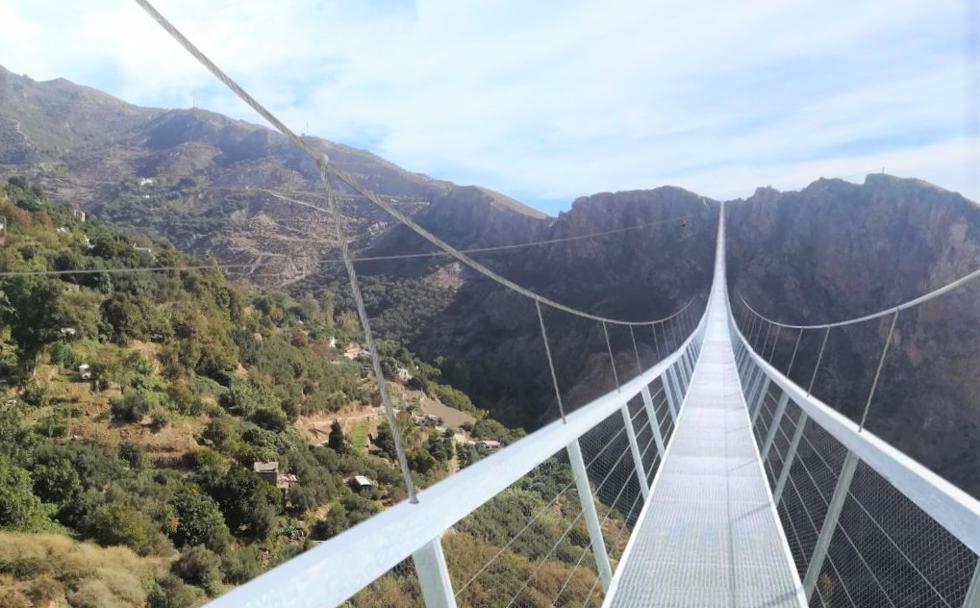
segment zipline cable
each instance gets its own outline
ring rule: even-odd
[[[181,271],[202,270],[215,268],[232,270],[251,267],[257,264],[253,262],[246,264],[220,264],[177,266],[162,266],[119,268],[31,271],[8,271],[0,272],[0,278],[17,276],[86,274],[148,272],[180,270]],[[639,224],[611,230],[564,237],[494,246],[462,249],[461,251],[471,254],[479,254],[527,248],[595,238],[640,229],[680,220],[673,218],[666,220]],[[352,262],[368,262],[426,258],[449,256],[445,251],[353,257]],[[340,257],[316,260],[316,264],[334,264],[344,262]],[[247,276],[278,276],[285,273],[264,274],[251,272]],[[270,259],[281,260],[293,260],[293,258],[282,256],[274,256]],[[314,207],[321,212],[325,212],[322,208]],[[303,204],[311,206],[308,202]]]

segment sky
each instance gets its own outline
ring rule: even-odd
[[[980,201],[980,65],[977,54],[978,0],[722,0],[415,0],[156,0],[156,6],[241,84],[295,130],[369,150],[406,168],[459,183],[489,186],[552,214],[568,208],[575,198],[597,192],[675,185],[718,199],[748,197],[761,185],[795,190],[822,176],[859,180],[872,171],[921,178]],[[62,76],[141,105],[170,108],[198,106],[255,122],[262,120],[218,84],[130,0],[0,0],[0,65],[41,81]]]

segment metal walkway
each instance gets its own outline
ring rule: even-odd
[[[606,607],[794,607],[805,606],[802,587],[776,514],[752,433],[749,416],[741,391],[729,332],[722,229],[719,233],[718,252],[703,349],[693,374],[691,386],[666,457],[607,596]]]

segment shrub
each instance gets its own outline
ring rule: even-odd
[[[216,595],[220,590],[222,581],[221,560],[217,554],[202,546],[198,545],[186,550],[172,565],[172,572],[188,583],[201,587],[211,596]]]
[[[170,574],[155,582],[147,599],[147,608],[193,608],[200,604],[202,592],[186,585],[176,576]]]
[[[171,413],[161,406],[153,406],[150,410],[150,426],[155,431],[161,430],[171,423]]]
[[[35,407],[42,407],[47,405],[49,398],[47,386],[38,382],[35,380],[31,380],[26,384],[20,398],[26,403]]]
[[[128,441],[124,441],[119,445],[118,452],[119,458],[127,463],[135,470],[141,470],[146,466],[147,462],[145,451],[142,446],[136,443]]]
[[[226,582],[233,584],[241,584],[259,575],[263,569],[260,559],[259,550],[254,546],[247,546],[233,552],[222,554],[222,569]]]
[[[267,430],[277,432],[283,432],[289,425],[289,421],[285,413],[278,407],[270,407],[258,409],[249,417],[250,421]]]
[[[104,546],[121,545],[127,546],[138,552],[144,554],[149,551],[155,527],[141,512],[133,508],[117,503],[111,503],[98,506],[88,521],[87,532],[95,541]]]
[[[52,347],[50,355],[51,362],[62,367],[64,370],[74,371],[81,362],[71,345],[62,342],[58,342]]]
[[[111,400],[111,412],[113,419],[133,423],[140,422],[149,411],[151,407],[151,403],[144,395],[134,392],[129,392],[121,398]]]

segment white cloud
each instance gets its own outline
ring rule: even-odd
[[[562,2],[419,0],[415,5],[401,0],[259,2],[159,0],[158,7],[251,91],[300,130],[368,148],[400,164],[444,178],[487,185],[527,200],[564,199],[599,191],[677,184],[719,199],[747,195],[757,186],[798,187],[817,177],[878,170],[921,177],[978,199],[975,138],[964,132],[968,81],[963,39],[965,8],[960,2],[928,3],[917,0],[681,1],[571,0]],[[198,104],[255,121],[249,110],[225,92],[130,1],[90,0],[81,14],[54,0],[0,0],[0,21],[17,24],[14,36],[0,41],[0,53],[9,68],[40,78],[63,76],[102,87],[133,102],[162,106]]]

